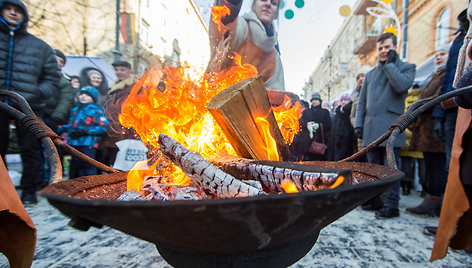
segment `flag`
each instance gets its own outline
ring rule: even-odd
[[[131,44],[136,45],[136,41],[135,20],[135,15],[136,14],[132,13],[121,12],[120,17],[120,31],[122,35],[124,43],[127,44]]]

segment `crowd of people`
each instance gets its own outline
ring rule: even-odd
[[[118,117],[122,103],[135,82],[131,64],[125,61],[119,61],[112,64],[118,79],[109,87],[102,71],[94,67],[85,67],[78,76],[69,76],[61,72],[68,58],[58,49],[53,49],[43,41],[27,32],[29,16],[25,6],[20,0],[9,0],[0,2],[1,15],[0,20],[0,43],[4,44],[0,47],[0,66],[6,75],[0,77],[0,85],[3,90],[15,92],[24,97],[31,107],[34,113],[44,121],[49,128],[58,134],[70,145],[87,156],[112,165],[118,150],[115,143],[121,140],[138,138],[134,132],[124,131],[120,128]],[[49,173],[46,159],[40,142],[18,120],[14,120],[23,166],[22,178],[20,184],[21,192],[21,201],[26,205],[37,203],[36,191],[49,183]],[[0,153],[4,162],[9,142],[10,124],[14,118],[2,110],[0,116]],[[69,176],[73,177],[97,174],[97,169],[73,157]],[[14,107],[18,106],[13,99],[4,97],[2,101]],[[105,115],[104,106],[110,111]]]

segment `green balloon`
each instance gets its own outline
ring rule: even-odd
[[[305,4],[304,0],[296,0],[295,2],[295,6],[298,8],[302,8]]]
[[[289,9],[285,11],[285,15],[286,19],[292,19],[294,16],[294,11],[290,9]]]
[[[279,5],[279,9],[283,9],[285,6],[285,1],[281,0]]]

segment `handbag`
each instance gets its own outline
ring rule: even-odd
[[[308,149],[308,152],[315,154],[324,155],[328,146],[325,143],[324,133],[323,126],[324,125],[320,124],[320,128],[321,132],[322,142],[316,142],[317,138],[316,134]]]

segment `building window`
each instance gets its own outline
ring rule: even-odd
[[[150,25],[144,20],[142,20],[141,23],[141,32],[140,30],[141,39],[146,46],[149,46],[150,44],[150,38],[149,34],[150,30]]]
[[[445,8],[440,12],[436,22],[436,31],[435,48],[437,49],[448,42],[449,38],[450,18],[450,8]]]

